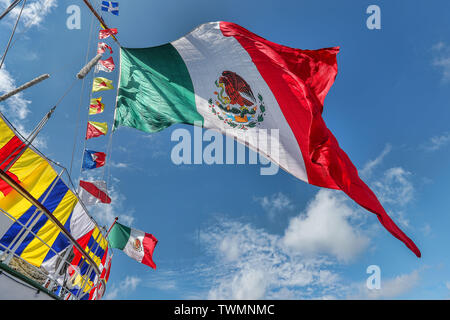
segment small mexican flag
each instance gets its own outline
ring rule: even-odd
[[[110,232],[108,236],[111,248],[116,248],[121,250],[130,257],[141,263],[145,264],[156,270],[156,266],[152,259],[153,252],[158,240],[152,235],[139,230],[128,227],[116,222]]]

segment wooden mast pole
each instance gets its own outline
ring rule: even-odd
[[[83,0],[83,1],[89,9],[94,15],[100,23],[104,28],[109,29],[109,28],[103,19],[96,11],[92,6],[88,0]],[[120,48],[121,46],[117,38],[113,35],[112,36],[112,37],[117,44],[118,44]]]

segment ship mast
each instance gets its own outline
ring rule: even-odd
[[[99,267],[88,252],[82,247],[60,221],[42,203],[31,194],[20,184],[10,177],[7,172],[14,163],[31,145],[39,133],[48,121],[57,107],[72,88],[78,79],[83,79],[97,63],[100,59],[102,55],[98,54],[82,68],[70,86],[51,109],[47,113],[33,130],[27,138],[22,137],[23,143],[14,150],[0,165],[0,179],[7,183],[15,191],[33,205],[58,227],[62,234],[64,234],[71,243],[81,254],[85,260],[90,264],[90,268],[97,273],[103,286],[106,287],[106,281],[100,277],[101,273]],[[0,101],[3,101],[24,90],[48,78],[49,74],[44,74],[15,89],[10,92],[0,96]],[[0,68],[2,67],[21,16],[22,12],[27,0],[23,0],[22,8],[13,29],[8,43],[0,62]],[[98,14],[92,7],[89,2],[84,0],[85,3],[102,25],[103,27],[107,28],[106,24]],[[11,4],[0,16],[0,20],[13,9],[22,0],[14,0]],[[113,36],[114,40],[120,46],[118,40]],[[117,220],[117,217],[108,231],[109,231]],[[12,161],[7,161],[13,157]]]
[[[96,11],[88,0],[82,0],[97,19],[100,23],[105,29],[109,29],[109,28],[101,16]],[[120,48],[121,46],[117,38],[113,35],[111,36]]]

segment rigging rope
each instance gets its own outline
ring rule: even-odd
[[[80,165],[80,171],[79,175],[81,176],[83,170],[82,166],[83,164],[84,152],[86,148],[86,140],[84,137],[83,142],[83,146]],[[109,159],[112,157],[108,156],[110,151],[108,149],[112,149],[112,133],[110,130],[110,136],[108,144],[106,149],[107,155]],[[109,160],[105,159],[106,164],[104,165],[103,170],[103,174],[102,179],[105,180],[105,170],[107,165],[109,168]],[[100,18],[99,20],[102,26],[106,25],[105,24],[104,20]],[[93,93],[91,89],[89,97],[89,101],[92,99]],[[93,12],[94,13],[93,18],[99,18],[96,14],[95,8]],[[86,116],[86,124],[89,119],[89,113],[87,113]],[[119,47],[121,47],[120,46],[119,42],[115,39],[115,40]],[[91,26],[91,33],[92,31],[92,24]],[[92,78],[94,78],[94,75],[92,75]],[[99,6],[99,4],[96,5]],[[92,8],[93,9],[91,6],[90,9]],[[109,170],[108,173],[109,175]]]
[[[79,129],[80,125],[80,117],[83,97],[85,84],[85,78],[82,79],[82,84],[78,109],[75,130],[73,147],[71,160],[70,165],[69,175],[71,175],[73,166],[74,157],[76,149],[78,134]],[[91,18],[90,31],[89,36],[88,45],[85,57],[85,65],[87,64],[88,60],[91,42],[92,38],[92,34],[94,21],[94,17]]]
[[[11,10],[13,10],[16,5],[20,3],[20,1],[23,1],[21,0],[14,0],[5,10],[0,16],[0,20],[4,18]]]
[[[121,72],[117,72],[117,76],[116,81],[117,85],[116,96],[116,103],[114,107],[114,113],[111,126],[110,135],[107,147],[107,156],[106,163],[103,170],[103,179],[106,183],[106,186],[108,186],[110,181],[110,173],[112,154],[112,148],[113,134],[116,132],[113,129],[115,118],[115,111],[117,104],[117,97],[119,89],[120,73]],[[119,59],[121,59],[120,58],[120,54],[119,55]],[[121,61],[119,60],[119,65]],[[106,172],[106,176],[105,178],[105,174]]]
[[[11,44],[12,39],[14,35],[18,24],[22,13],[27,0],[24,0],[19,14],[16,21],[6,48],[1,60],[0,65],[0,69],[2,68],[3,64],[9,49]]]

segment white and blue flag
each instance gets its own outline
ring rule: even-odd
[[[119,14],[119,4],[118,2],[110,1],[102,1],[102,8],[101,6],[102,11],[106,11],[118,16]]]

